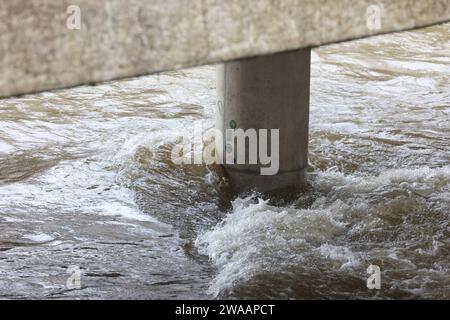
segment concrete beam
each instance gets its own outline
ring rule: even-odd
[[[0,5],[0,97],[8,96],[140,75],[185,67],[231,60],[315,46],[377,34],[421,27],[450,20],[450,0],[322,0],[159,0],[1,0]],[[71,5],[77,5],[81,10],[81,30],[67,29],[67,8]],[[380,15],[379,23],[371,21],[378,8]]]

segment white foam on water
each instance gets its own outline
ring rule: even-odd
[[[37,243],[45,243],[53,241],[55,239],[51,236],[46,234],[29,234],[22,237],[25,239],[30,240]]]
[[[358,257],[348,248],[344,246],[337,246],[331,245],[327,243],[321,246],[318,250],[323,257],[337,261],[342,263],[341,269],[356,267],[360,266],[361,263]]]
[[[430,204],[434,205],[433,198],[426,196],[431,193],[437,200],[450,189],[450,166],[437,169],[426,168],[390,170],[378,176],[360,176],[346,175],[336,172],[319,172],[311,181],[315,189],[323,192],[308,209],[298,209],[293,206],[287,207],[275,207],[260,199],[255,203],[255,197],[239,198],[233,202],[233,208],[223,221],[211,230],[205,232],[197,238],[196,245],[200,253],[208,256],[214,265],[218,268],[218,272],[209,289],[210,294],[217,296],[224,292],[232,291],[235,285],[244,283],[261,274],[281,274],[292,268],[312,268],[320,266],[336,272],[363,273],[371,259],[391,259],[407,268],[414,268],[414,264],[405,255],[403,243],[414,245],[416,240],[413,235],[397,233],[392,227],[398,225],[417,212],[425,215]],[[428,254],[436,251],[440,242],[431,239]],[[392,232],[387,235],[382,235],[384,230]],[[384,238],[393,235],[395,239],[389,240]],[[428,239],[422,239],[422,243],[427,243]],[[372,232],[374,240],[369,239]],[[359,249],[365,245],[366,250]],[[379,241],[374,246],[373,241]]]
[[[148,222],[159,223],[156,219],[148,215],[143,214],[137,207],[134,203],[126,203],[126,204],[118,202],[111,202],[107,203],[105,202],[95,207],[95,211],[100,215],[120,217],[124,219],[134,221]]]
[[[301,265],[304,260],[303,254],[314,249],[320,248],[321,244],[345,231],[345,223],[342,222],[339,214],[346,206],[336,202],[332,207],[335,213],[331,209],[319,210],[300,210],[288,208],[280,208],[271,206],[265,201],[261,200],[255,205],[252,198],[237,199],[233,204],[233,211],[224,221],[212,230],[205,233],[198,237],[196,244],[200,252],[209,256],[215,265],[219,267],[219,273],[210,288],[209,293],[217,296],[222,290],[232,287],[237,280],[247,280],[261,272],[282,272],[288,265]]]

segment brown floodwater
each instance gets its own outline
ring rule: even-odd
[[[215,168],[204,166],[176,166],[171,161],[171,151],[180,134],[201,122],[205,130],[214,126],[215,86],[215,66],[209,66],[114,82],[0,100],[0,298],[99,299],[286,298],[294,299],[313,298],[409,298],[450,299],[450,23],[416,31],[387,35],[314,49],[312,56],[312,71],[309,187],[292,201],[275,205],[256,195],[237,197],[230,205],[217,186],[220,174]],[[378,292],[366,288],[368,265],[379,265],[383,287]],[[72,291],[66,287],[69,266],[78,266],[82,269],[81,289]]]

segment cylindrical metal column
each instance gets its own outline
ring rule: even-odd
[[[218,93],[217,128],[225,138],[228,129],[264,129],[268,130],[279,129],[279,170],[277,175],[261,175],[261,168],[266,166],[259,164],[224,164],[225,172],[233,188],[238,192],[255,190],[263,193],[285,189],[298,188],[305,186],[305,170],[307,165],[310,88],[310,71],[311,49],[306,49],[289,52],[258,57],[225,63],[218,67]],[[233,148],[226,143],[218,143],[218,157],[225,160]],[[269,135],[269,145],[271,140]]]

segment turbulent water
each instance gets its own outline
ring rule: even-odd
[[[201,119],[205,129],[214,126],[215,84],[215,67],[210,66],[146,77],[8,99],[0,101],[0,298],[92,299],[97,298],[144,299],[241,298],[427,298],[450,299],[450,28],[448,24],[412,32],[388,35],[315,49],[313,53],[312,73],[309,188],[293,201],[275,205],[255,195],[238,197],[231,204],[217,187],[221,172],[210,166],[174,166],[170,156],[180,130],[192,128]],[[368,265],[377,265],[381,268],[382,289],[375,292],[366,288]],[[82,269],[81,288],[77,290],[66,286],[71,265]]]

